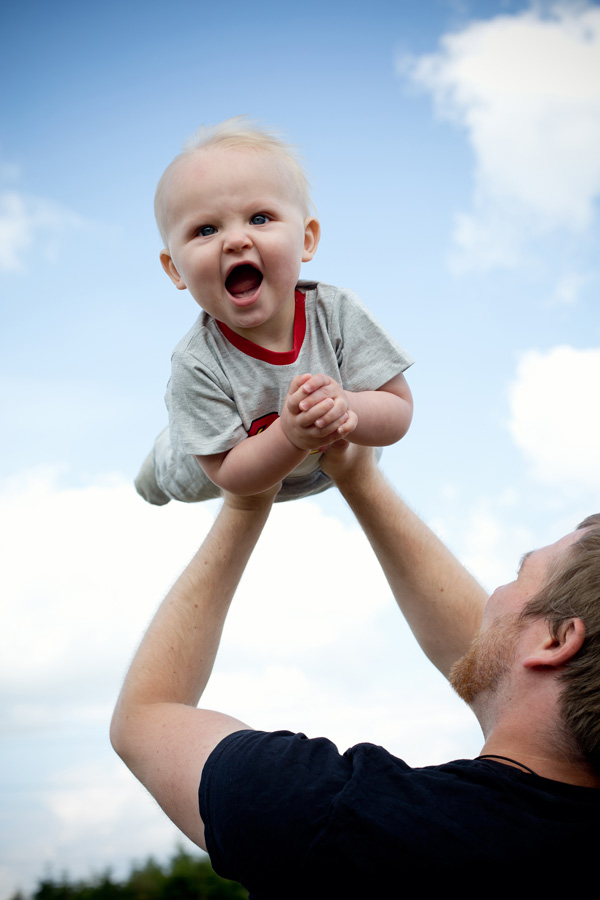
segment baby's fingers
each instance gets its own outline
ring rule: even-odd
[[[320,429],[328,428],[334,423],[339,420],[341,421],[343,416],[348,412],[348,405],[345,398],[329,398],[328,402],[331,404],[329,408],[325,407],[326,401],[318,408],[319,413],[324,406],[326,410],[315,418],[315,426]]]
[[[317,389],[307,397],[301,400],[299,404],[300,411],[306,412],[327,399],[334,401],[338,410],[348,410],[348,401],[344,392],[337,383],[333,379],[329,379],[329,383]]]
[[[358,422],[358,417],[353,411],[349,410],[346,420],[339,425],[337,429],[337,439],[343,440],[353,432],[357,426]]]
[[[302,385],[302,391],[306,395],[312,394],[316,391],[329,385],[331,381],[330,377],[322,373],[317,373],[319,374],[311,375]]]
[[[304,374],[296,376],[292,381],[288,390],[288,397],[300,391],[303,385],[307,383],[313,376],[309,373],[304,373]],[[302,391],[302,395],[306,395],[304,391]]]
[[[296,415],[300,412],[300,404],[307,396],[304,390],[304,385],[313,377],[308,373],[295,377],[292,381],[289,388],[285,403],[289,410]]]

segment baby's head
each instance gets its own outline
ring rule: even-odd
[[[320,237],[319,222],[310,214],[311,202],[306,175],[293,149],[268,132],[237,117],[211,129],[203,129],[166,170],[158,185],[155,202],[156,218],[165,246],[161,254],[162,266],[178,289],[188,289],[196,301],[207,313],[239,334],[274,349],[287,343],[293,322],[295,289],[302,263],[313,259]]]
[[[270,154],[277,163],[285,169],[298,203],[305,217],[309,217],[315,210],[310,194],[310,186],[300,158],[294,147],[281,139],[275,134],[242,116],[237,116],[211,127],[203,126],[186,142],[181,153],[173,159],[159,180],[155,194],[154,209],[157,225],[165,247],[169,246],[169,228],[168,205],[169,187],[175,172],[184,163],[203,151],[213,149],[249,151],[247,152]]]

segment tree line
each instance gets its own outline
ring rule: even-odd
[[[34,892],[26,896],[18,891],[10,900],[247,900],[248,892],[236,882],[225,880],[215,873],[206,857],[195,856],[179,848],[167,863],[161,865],[151,858],[140,867],[133,867],[129,875],[122,880],[113,879],[110,870],[82,881],[72,881],[66,876],[41,878]]]

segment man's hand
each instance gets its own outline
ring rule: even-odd
[[[283,482],[278,482],[276,485],[262,492],[250,495],[238,495],[225,491],[223,493],[224,505],[234,510],[251,511],[260,511],[262,508],[266,510],[270,508],[281,488]]]
[[[373,448],[360,445],[352,444],[345,440],[339,440],[331,444],[321,459],[320,464],[323,471],[332,478],[336,485],[341,486],[350,481],[359,479],[363,481],[378,471],[378,467]]]
[[[312,375],[304,374],[295,378],[292,382],[281,413],[281,423],[285,436],[295,447],[305,450],[317,450],[327,443],[344,438],[354,430],[358,422],[356,414],[350,409],[347,395],[339,384],[333,379],[323,374]]]

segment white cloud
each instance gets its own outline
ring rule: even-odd
[[[171,504],[163,509],[148,508],[135,494],[133,487],[116,478],[84,488],[60,488],[56,470],[40,469],[5,482],[0,492],[0,540],[7,556],[1,574],[5,611],[5,648],[0,657],[0,684],[17,686],[22,703],[50,695],[77,705],[92,696],[102,700],[112,691],[151,612],[210,526],[215,506]],[[307,653],[343,643],[349,634],[366,629],[370,620],[389,600],[385,581],[359,530],[325,517],[317,504],[297,503],[277,506],[251,562],[227,624],[227,645],[232,655],[250,654],[259,673],[268,661],[300,662]]]
[[[0,654],[0,691],[5,732],[27,741],[46,734],[67,735],[76,721],[81,733],[100,731],[105,739],[111,711],[128,661],[155,607],[210,527],[217,504],[201,505],[170,504],[162,509],[147,507],[119,477],[79,488],[62,488],[56,470],[39,468],[0,485],[0,538],[5,554],[0,587],[4,603],[3,648]],[[430,666],[421,655],[396,610],[382,572],[358,526],[349,527],[324,513],[317,503],[301,502],[277,505],[249,565],[229,615],[213,679],[206,696],[207,705],[227,711],[260,727],[291,726],[315,732],[323,729],[334,739],[368,739],[364,730],[371,708],[395,701],[391,694],[385,699],[385,686],[408,667],[424,668],[418,679],[421,686],[428,681]]]
[[[511,415],[509,428],[517,445],[531,463],[536,476],[543,481],[576,488],[595,493],[600,492],[600,418],[598,414],[598,386],[600,382],[600,349],[579,350],[568,346],[558,346],[546,352],[531,350],[522,355],[518,365],[516,379],[510,388],[510,401]]]
[[[138,639],[162,596],[207,533],[217,505],[170,504],[160,509],[147,507],[119,476],[78,488],[61,486],[59,471],[39,468],[0,484],[0,539],[4,553],[0,587],[4,607],[0,667],[0,697],[12,788],[3,806],[7,828],[4,870],[0,869],[0,895],[31,886],[47,864],[77,876],[154,852],[169,853],[175,841],[175,829],[108,748],[108,723],[120,682]],[[286,727],[329,736],[342,748],[361,740],[380,741],[415,765],[478,752],[481,737],[472,717],[421,654],[396,610],[380,570],[360,530],[325,515],[317,503],[302,501],[276,506],[234,602],[206,699],[207,705],[230,712],[260,728]]]
[[[56,470],[38,469],[5,482],[0,492],[1,536],[6,558],[0,578],[7,616],[4,634],[7,645],[0,659],[0,683],[11,684],[26,699],[51,694],[60,705],[66,696],[71,701],[86,694],[108,674],[110,686],[115,677],[111,671],[125,652],[130,652],[144,615],[156,594],[156,583],[165,587],[176,569],[176,539],[162,559],[160,539],[151,516],[145,518],[130,487],[117,478],[81,489],[60,489]],[[196,524],[206,529],[211,517],[204,509],[196,518]]]
[[[475,184],[472,210],[458,214],[455,229],[456,264],[483,267],[517,264],[524,241],[558,227],[579,231],[591,225],[600,188],[600,8],[574,2],[553,5],[537,4],[527,11],[473,23],[458,32],[444,35],[438,53],[400,62],[399,69],[433,94],[439,115],[451,119],[466,130],[475,158]]]
[[[88,878],[93,874],[110,869],[117,878],[128,871],[133,860],[141,861],[150,855],[162,860],[172,853],[177,842],[191,846],[114,754],[106,752],[90,760],[79,760],[62,769],[59,763],[47,782],[40,785],[39,768],[33,776],[34,785],[23,795],[20,791],[13,806],[8,796],[5,800],[5,810],[10,816],[10,827],[3,836],[3,865],[0,869],[0,896],[5,900],[19,890],[29,893],[48,870],[57,878],[66,872],[70,879]],[[25,806],[25,814],[20,812],[19,805]]]
[[[81,227],[83,220],[75,213],[48,199],[25,194],[14,190],[5,190],[0,195],[0,271],[21,271],[24,267],[24,255],[35,244],[39,245],[41,252],[46,259],[52,260],[56,257],[61,236],[67,228]]]

